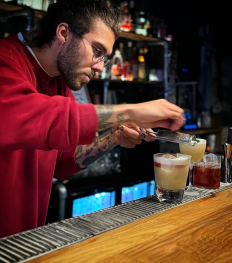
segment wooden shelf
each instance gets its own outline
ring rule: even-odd
[[[134,84],[147,84],[152,85],[152,84],[154,85],[163,84],[163,82],[155,81],[150,81],[152,82],[146,81],[125,81],[114,79],[101,79],[93,78],[91,81],[91,82],[94,81],[104,82],[105,81],[119,83]]]
[[[8,3],[0,1],[0,10],[8,11],[12,11],[21,10],[27,7],[27,6],[18,5],[10,3],[10,2]],[[45,11],[39,10],[34,9],[34,14],[36,19],[41,19],[46,13]]]
[[[165,41],[158,38],[151,37],[140,35],[134,33],[126,32],[121,31],[120,36],[120,37],[132,40],[139,41],[154,42],[162,42]]]

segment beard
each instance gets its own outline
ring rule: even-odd
[[[63,77],[68,87],[72,90],[80,90],[84,84],[85,83],[82,83],[78,82],[78,77],[81,73],[77,73],[77,70],[80,65],[80,59],[79,61],[80,54],[79,49],[79,45],[76,39],[72,39],[72,40],[65,51],[63,53],[62,51],[58,53],[57,60],[57,67],[60,73]]]

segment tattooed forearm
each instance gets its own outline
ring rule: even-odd
[[[81,168],[83,168],[89,165],[116,146],[118,144],[116,138],[113,133],[114,133],[114,128],[109,128],[111,129],[107,129],[107,133],[105,132],[97,137],[93,143],[89,145],[79,146],[76,148],[75,159],[77,165]],[[85,157],[88,156],[87,158]]]
[[[85,157],[86,156],[87,156],[93,151],[93,147],[89,149],[86,149]]]
[[[75,156],[75,158],[78,158],[79,156],[80,153],[81,155],[83,147],[84,146],[80,145],[76,147]]]
[[[117,114],[117,118],[118,122],[120,122],[124,121],[124,117],[123,113],[119,113],[121,114]]]
[[[96,109],[98,117],[98,124],[99,130],[101,130],[109,127],[113,125],[113,123],[111,122],[109,122],[109,118],[112,116],[113,112],[113,106],[111,105],[102,105],[100,106],[96,106]]]
[[[98,150],[98,151],[95,156],[91,156],[86,158],[86,159],[83,160],[82,165],[86,167],[87,166],[91,164],[102,156],[113,148],[117,143],[115,142],[113,143],[112,143],[108,149],[103,151],[99,149]]]
[[[100,143],[110,138],[109,137],[108,135],[110,134],[103,134],[99,136],[95,139],[94,143],[94,147],[95,147]]]

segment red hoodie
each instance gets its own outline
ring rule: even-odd
[[[75,163],[74,157],[75,147],[79,144],[89,144],[93,141],[97,128],[97,116],[93,104],[80,105],[75,101],[70,89],[66,85],[61,76],[51,77],[44,71],[24,45],[13,35],[0,41],[0,238],[44,225],[46,217],[53,177],[60,179],[69,179],[72,175],[80,170]]]

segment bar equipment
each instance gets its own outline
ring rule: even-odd
[[[183,144],[191,146],[195,146],[199,141],[196,137],[195,135],[191,135],[183,133],[170,131],[164,130],[159,130],[156,132],[150,132],[146,131],[145,134],[149,135],[155,138],[155,139],[159,139],[175,143]],[[143,133],[142,132],[141,136],[144,137]]]
[[[223,154],[224,158],[223,160],[222,167],[221,182],[228,183],[232,183],[232,128],[231,126],[228,130],[228,134],[227,138],[226,143],[222,145]]]

